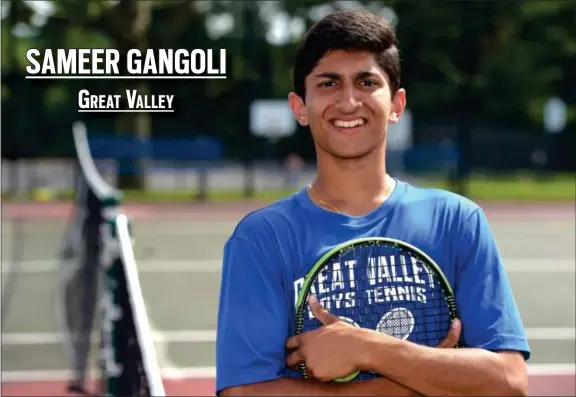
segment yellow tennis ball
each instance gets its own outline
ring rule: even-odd
[[[54,196],[53,192],[49,189],[45,188],[39,188],[35,190],[34,189],[33,195],[34,199],[41,202],[46,202],[52,200]]]

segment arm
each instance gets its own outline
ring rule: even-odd
[[[381,334],[370,334],[370,355],[367,364],[371,369],[427,395],[527,395],[527,373],[525,361],[529,356],[529,350],[523,325],[494,239],[484,214],[479,208],[462,220],[450,236],[457,251],[453,260],[456,264],[456,279],[453,283],[463,326],[463,339],[467,348],[449,350],[435,349],[397,340],[385,340]]]
[[[216,350],[216,386],[218,395],[225,396],[241,395],[266,396],[294,396],[309,395],[326,396],[330,395],[401,396],[419,395],[389,380],[381,379],[351,384],[331,384],[308,380],[287,378],[286,355],[285,343],[289,335],[289,309],[293,303],[283,284],[281,268],[271,249],[261,250],[253,241],[257,241],[267,247],[273,246],[273,241],[259,235],[257,239],[248,240],[234,236],[227,242],[224,252],[224,259],[219,303]]]
[[[348,374],[362,366],[356,365],[354,359],[360,357],[365,358],[371,356],[372,352],[365,349],[372,347],[366,342],[373,335],[379,335],[379,333],[365,329],[356,328],[342,321],[323,307],[313,295],[309,300],[309,305],[313,315],[324,325],[318,329],[290,337],[286,344],[287,349],[291,351],[286,360],[286,364],[291,368],[296,369],[301,362],[306,362],[308,374],[319,381],[310,381],[306,387],[306,391],[315,395],[362,395],[385,396],[407,396],[422,395],[406,387],[387,378],[377,378],[373,380],[341,385],[322,383]],[[435,348],[440,349],[452,349],[460,339],[461,326],[457,319],[444,338]],[[303,392],[302,385],[293,384],[286,386],[298,396]],[[254,394],[255,390],[249,389],[246,394]],[[333,349],[336,345],[340,349]],[[280,395],[285,394],[284,390]]]
[[[282,378],[272,381],[253,384],[230,388],[222,391],[221,396],[316,396],[320,397],[327,396],[395,396],[399,397],[408,396],[418,396],[421,395],[395,382],[385,378],[381,378],[360,382],[340,384],[334,383],[324,383],[313,380]]]
[[[288,336],[289,324],[288,309],[289,301],[282,282],[282,270],[279,265],[273,266],[275,262],[270,250],[262,250],[254,243],[234,234],[227,242],[224,249],[218,316],[216,348],[216,385],[218,393],[226,388],[248,384],[271,381],[281,378],[284,374],[284,341]],[[263,244],[270,243],[265,240]]]
[[[385,342],[382,334],[371,331],[365,342],[367,347],[365,355],[367,359],[363,367],[385,375],[420,392],[424,395],[463,396],[470,395],[523,396],[527,395],[527,383],[524,359],[519,352],[503,352],[499,353],[477,348],[447,349],[437,349],[391,338]]]

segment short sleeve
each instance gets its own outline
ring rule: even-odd
[[[498,248],[484,212],[478,208],[465,219],[460,229],[460,235],[456,237],[455,241],[458,247],[456,260],[457,270],[455,286],[456,299],[459,309],[463,327],[463,340],[468,347],[475,347],[495,351],[505,350],[521,352],[527,360],[530,355],[530,351],[524,327]]]
[[[289,323],[287,295],[284,290],[281,267],[253,243],[238,237],[231,237],[224,248],[223,267],[218,314],[216,353],[216,387],[218,395],[225,388],[273,380],[283,376],[285,368],[285,342],[288,337]]]

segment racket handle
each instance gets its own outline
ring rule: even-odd
[[[355,371],[347,376],[339,378],[334,379],[334,382],[341,383],[346,383],[350,382],[356,378],[360,373],[360,371]],[[301,375],[304,379],[308,379],[307,371],[305,362],[301,362],[299,365],[299,370],[301,374]]]
[[[299,370],[301,374],[301,375],[304,379],[308,379],[309,378],[307,374],[307,370],[305,362],[301,362],[299,365]]]
[[[349,375],[341,378],[338,378],[334,379],[334,382],[342,383],[346,383],[350,382],[356,378],[360,373],[360,371],[355,371]]]

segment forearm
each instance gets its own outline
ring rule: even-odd
[[[499,354],[482,349],[467,348],[457,349],[443,349],[433,348],[399,340],[392,342],[380,343],[375,340],[370,345],[367,369],[381,374],[425,395],[461,396],[472,395],[524,395],[522,379],[515,379],[514,371],[510,371],[503,357]]]
[[[393,381],[385,378],[377,378],[372,380],[350,383],[324,383],[313,380],[283,378],[272,381],[252,384],[224,390],[220,396],[333,396],[395,396],[399,397],[404,396],[419,396],[420,394]]]

